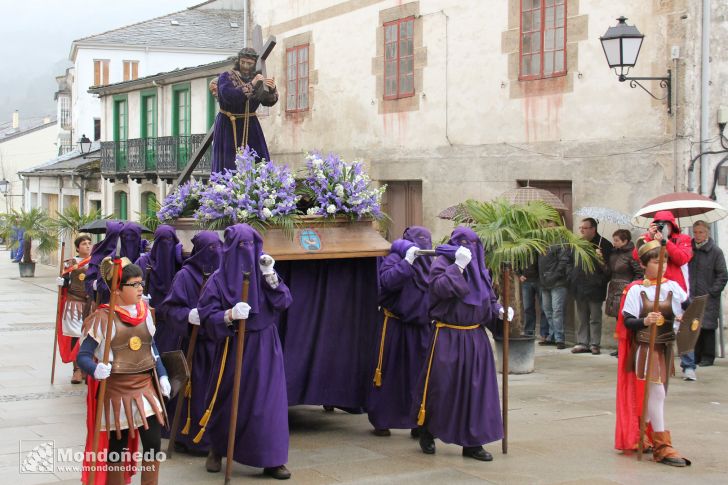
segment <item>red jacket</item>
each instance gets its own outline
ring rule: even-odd
[[[676,282],[687,292],[689,292],[688,283],[688,263],[693,258],[692,244],[692,240],[690,236],[681,233],[678,225],[673,215],[670,211],[660,211],[655,214],[653,221],[666,221],[670,223],[673,229],[669,239],[666,244],[666,249],[668,256],[668,260],[664,276],[666,278]],[[649,232],[641,236],[648,243],[652,238]],[[639,260],[636,246],[633,252],[633,257],[639,261]]]

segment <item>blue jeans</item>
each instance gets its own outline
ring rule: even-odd
[[[564,320],[565,306],[567,294],[567,287],[556,287],[551,289],[542,288],[541,293],[544,310],[548,319],[550,328],[548,338],[550,341],[552,339],[557,342],[565,342],[564,327]]]
[[[680,357],[681,361],[680,365],[683,370],[687,369],[691,369],[696,370],[696,364],[694,354],[694,352],[690,352],[681,356]]]
[[[521,283],[522,300],[524,309],[524,335],[533,336],[535,332],[536,318],[536,298],[541,309],[540,326],[540,336],[546,338],[549,334],[549,324],[543,306],[540,287],[538,283],[530,281],[526,281]]]

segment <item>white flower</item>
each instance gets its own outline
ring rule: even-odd
[[[323,162],[322,161],[321,159],[315,158],[311,160],[312,167],[317,168],[321,166]]]
[[[265,198],[263,202],[265,208],[269,208],[275,206],[275,199],[273,198]]]
[[[315,215],[319,214],[320,210],[319,208],[309,208],[307,211],[307,215]]]
[[[331,204],[329,205],[328,205],[326,209],[327,213],[332,214],[334,214],[335,213],[337,209],[335,205]]]
[[[263,217],[268,218],[272,217],[272,213],[270,209],[266,207],[262,209],[262,213]]]
[[[215,191],[221,193],[226,191],[227,189],[227,187],[225,185],[221,184],[216,184],[215,187]]]
[[[344,195],[344,187],[340,184],[336,184],[334,188],[334,190],[337,196],[339,197],[343,197]]]
[[[249,213],[247,210],[241,209],[242,210],[238,210],[238,219],[240,220],[244,220],[248,218],[249,217]]]

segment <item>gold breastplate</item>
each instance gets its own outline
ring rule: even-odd
[[[155,361],[152,352],[152,337],[145,321],[133,326],[122,322],[116,317],[114,323],[116,332],[111,342],[111,348],[113,352],[112,373],[125,374],[140,373],[151,369],[155,366]]]
[[[675,336],[673,329],[673,324],[675,316],[672,307],[673,292],[669,291],[665,299],[659,302],[659,311],[664,318],[664,322],[657,326],[657,330],[656,343],[664,343],[674,340]],[[639,317],[643,318],[653,311],[654,302],[649,300],[645,291],[641,291],[640,295],[642,302],[642,308]],[[645,343],[649,343],[650,332],[650,328],[648,327],[637,331],[637,341]]]

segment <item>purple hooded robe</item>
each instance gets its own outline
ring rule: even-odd
[[[479,446],[503,438],[503,428],[500,409],[498,385],[492,349],[484,327],[496,333],[499,326],[498,315],[501,307],[494,293],[489,273],[485,266],[485,256],[482,244],[476,233],[466,227],[458,227],[453,232],[449,243],[454,246],[464,246],[471,250],[472,259],[462,273],[459,268],[448,256],[438,256],[434,262],[430,274],[430,317],[437,322],[466,327],[477,324],[478,328],[471,330],[461,330],[442,327],[437,333],[426,398],[426,416],[425,427],[437,438],[445,442],[467,447]],[[427,369],[425,364],[420,375],[416,404],[418,412],[422,398]]]
[[[275,322],[280,312],[288,308],[292,300],[287,286],[281,280],[275,289],[263,279],[258,262],[263,252],[263,242],[259,234],[247,224],[237,224],[226,229],[220,268],[211,276],[197,304],[205,336],[218,344],[215,359],[210,364],[213,386],[219,374],[225,340],[230,339],[220,390],[207,428],[208,438],[214,452],[222,457],[226,454],[231,408],[236,349],[236,324],[229,326],[224,320],[224,313],[240,301],[244,272],[250,272],[250,286],[248,302],[251,308],[246,327],[234,455],[234,461],[254,467],[274,467],[285,464],[288,460],[289,433],[288,424],[288,409],[283,354]],[[208,400],[215,390],[208,389]]]
[[[190,311],[197,307],[203,285],[212,273],[219,268],[222,242],[214,231],[201,231],[192,238],[193,248],[191,255],[174,277],[169,293],[157,309],[157,314],[163,317],[168,328],[183,337],[181,348],[186,352],[189,344],[188,336],[192,328],[188,319]],[[207,406],[206,394],[213,378],[211,366],[216,356],[217,342],[207,338],[202,327],[199,328],[191,368],[191,397],[183,408],[179,429],[176,435],[176,441],[186,446],[188,450],[206,453],[209,449],[208,435],[204,434],[200,443],[194,443],[193,439],[200,429],[199,422]],[[168,402],[167,409],[174,413],[176,398]],[[181,430],[189,420],[189,431],[187,435],[181,434]]]
[[[151,297],[150,306],[157,310],[171,289],[173,279],[182,264],[182,248],[174,228],[168,225],[159,225],[155,232],[154,243],[150,253],[144,253],[134,262],[143,270],[143,281],[148,281],[149,285],[143,291]],[[180,348],[182,334],[177,333],[174,326],[167,324],[164,312],[156,312],[156,327],[155,340],[158,350],[162,353]]]
[[[385,309],[397,316],[388,318],[382,356],[381,386],[371,383],[367,407],[369,420],[376,429],[397,428],[416,428],[416,417],[413,413],[413,398],[419,374],[425,362],[432,334],[432,327],[429,316],[429,275],[432,257],[419,255],[412,265],[404,259],[407,250],[414,245],[420,249],[432,249],[431,232],[424,227],[414,226],[406,229],[402,239],[394,241],[390,254],[383,259],[379,268],[380,294],[379,301],[382,308],[375,345],[374,369],[378,366]]]

